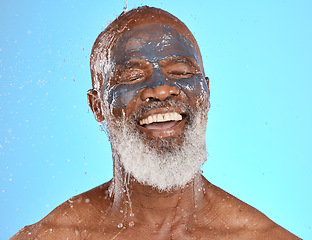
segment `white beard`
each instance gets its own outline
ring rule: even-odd
[[[206,161],[207,155],[205,137],[207,118],[207,110],[206,110],[199,112],[192,116],[192,123],[186,126],[184,136],[184,141],[180,146],[166,147],[166,139],[160,140],[162,144],[164,151],[155,148],[151,139],[149,145],[146,144],[146,136],[142,137],[142,134],[139,130],[128,125],[125,119],[120,120],[117,128],[109,131],[110,139],[112,145],[112,149],[117,152],[117,156],[113,159],[120,162],[115,162],[115,166],[122,166],[126,173],[134,177],[138,182],[155,187],[160,191],[169,191],[178,187],[183,187],[195,177],[200,171],[202,164]],[[115,171],[120,171],[120,169],[115,168]],[[120,176],[118,172],[114,173]],[[145,137],[145,144],[143,140]]]

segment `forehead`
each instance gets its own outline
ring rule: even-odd
[[[147,24],[149,25],[138,26],[121,34],[116,43],[113,53],[113,59],[116,64],[125,62],[134,59],[143,59],[147,61],[154,62],[167,58],[169,56],[182,56],[191,58],[195,58],[198,63],[199,61],[197,51],[193,44],[177,30],[168,25],[162,24]]]

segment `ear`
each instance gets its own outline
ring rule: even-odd
[[[210,92],[209,83],[209,79],[210,78],[206,77],[205,78],[207,84],[209,97],[210,99]],[[208,100],[208,112],[210,108],[210,100]]]
[[[206,77],[205,78],[208,88],[209,90],[209,79],[210,78]]]
[[[96,120],[99,122],[105,121],[104,120],[104,116],[102,110],[102,102],[99,95],[98,91],[93,89],[89,89],[87,93],[88,104],[92,111]]]

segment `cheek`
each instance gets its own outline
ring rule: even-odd
[[[110,105],[114,108],[120,108],[128,106],[128,105],[138,94],[141,88],[135,84],[131,85],[116,85],[109,90],[108,93],[108,100],[107,98],[109,105]]]
[[[175,85],[179,87],[186,95],[189,98],[193,100],[207,96],[209,97],[209,92],[207,84],[205,80],[202,76],[198,75],[196,75],[196,76],[184,79],[176,80]]]

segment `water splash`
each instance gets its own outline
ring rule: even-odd
[[[126,0],[125,3],[124,9],[123,7],[124,12],[127,12],[128,10],[127,6],[128,2],[128,0]]]
[[[126,175],[124,179],[124,186],[126,191],[127,201],[128,204],[130,209],[130,214],[128,214],[132,217],[134,216],[132,208],[132,202],[130,196],[131,198],[131,193],[129,188],[130,180],[130,174],[128,173],[126,173]]]

